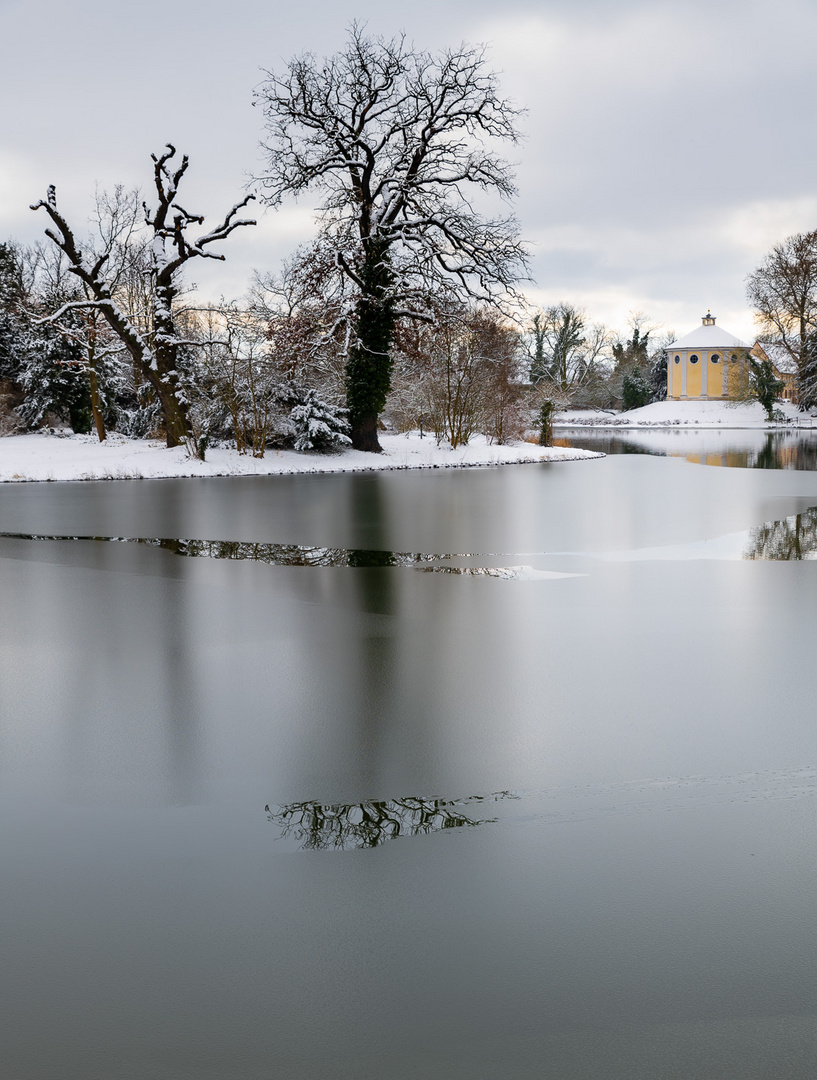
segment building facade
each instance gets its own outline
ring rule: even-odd
[[[784,388],[780,395],[783,400],[798,404],[798,391],[797,382],[798,368],[797,363],[782,343],[778,342],[769,343],[757,341],[751,351],[753,356],[760,360],[769,360],[777,377],[783,382]]]
[[[747,389],[750,345],[716,325],[716,318],[708,311],[700,327],[672,343],[667,350],[667,400],[720,400],[745,397]]]

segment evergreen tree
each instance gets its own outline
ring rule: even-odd
[[[20,307],[23,297],[23,288],[22,271],[17,251],[10,243],[0,243],[0,379],[10,380],[16,383],[20,372],[24,347],[24,324]]]
[[[617,342],[612,346],[613,358],[615,362],[617,371],[625,372],[635,368],[640,368],[648,363],[649,357],[648,351],[650,331],[642,334],[639,325],[634,325],[631,340],[624,342]]]
[[[800,408],[806,409],[817,405],[817,333],[812,333],[807,336],[806,345],[798,373],[799,399]]]
[[[7,311],[20,303],[24,295],[23,276],[18,253],[13,245],[8,243],[0,243],[0,310]]]
[[[351,445],[349,434],[349,424],[346,418],[347,411],[332,405],[322,400],[314,389],[307,389],[304,394],[302,402],[291,408],[290,418],[295,434],[294,449],[301,451],[327,451]]]
[[[641,407],[649,403],[652,393],[652,385],[646,376],[636,367],[623,376],[622,383],[622,403],[625,411]]]
[[[26,398],[18,411],[23,420],[32,428],[44,424],[48,413],[53,414],[57,419],[68,422],[75,433],[89,433],[92,425],[90,392],[81,350],[77,344],[69,340],[47,325],[31,328],[25,339],[25,350],[19,381]]]
[[[651,388],[651,395],[649,401],[663,401],[667,398],[668,358],[666,349],[660,349],[653,357],[649,370],[648,378]]]
[[[766,359],[760,361],[750,356],[750,388],[753,394],[764,408],[768,422],[773,419],[773,407],[785,384],[775,375],[773,366],[770,360]]]
[[[553,415],[556,409],[556,404],[551,400],[545,400],[540,407],[538,418],[539,431],[539,445],[544,446],[551,446],[553,435]]]

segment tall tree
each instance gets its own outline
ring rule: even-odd
[[[320,207],[322,235],[334,251],[337,268],[353,283],[352,336],[346,362],[346,387],[354,447],[378,452],[377,421],[390,387],[394,326],[401,317],[430,318],[425,301],[429,294],[501,304],[527,269],[525,253],[513,217],[483,218],[469,201],[476,192],[494,192],[509,200],[516,192],[510,166],[484,145],[487,140],[518,141],[518,111],[500,95],[496,74],[487,69],[484,48],[464,46],[435,56],[409,46],[403,37],[390,40],[369,38],[353,23],[345,49],[322,62],[307,54],[291,61],[282,75],[269,74],[255,96],[266,121],[266,171],[260,179],[270,205],[313,188],[325,195]]]
[[[562,402],[567,403],[579,388],[591,380],[597,372],[600,359],[609,346],[609,334],[600,324],[588,325],[584,311],[569,303],[561,302],[536,314],[528,340],[531,362],[530,377],[534,385],[545,384],[542,389],[556,394]]]
[[[12,380],[19,374],[20,357],[23,349],[20,314],[25,292],[20,254],[15,245],[10,243],[0,243],[0,379]]]
[[[7,433],[23,425],[40,426],[49,414],[60,421],[68,420],[75,432],[87,432],[90,428],[90,404],[88,384],[84,374],[82,357],[76,345],[60,331],[37,320],[49,296],[36,272],[36,250],[9,243],[0,245],[0,429]]]
[[[633,318],[631,325],[632,333],[629,339],[616,341],[612,346],[612,353],[617,372],[628,373],[634,369],[639,369],[647,366],[650,358],[649,350],[651,330],[643,331],[643,318],[638,312]]]
[[[171,447],[190,440],[192,435],[184,392],[179,379],[179,354],[185,343],[176,330],[174,319],[174,302],[179,292],[179,273],[188,261],[197,257],[223,260],[225,256],[209,251],[209,244],[225,239],[235,228],[256,222],[235,217],[253,196],[249,195],[233,207],[218,226],[194,240],[186,234],[190,226],[203,224],[204,218],[187,212],[177,201],[178,188],[189,164],[186,154],[178,165],[171,164],[177,150],[169,143],[162,155],[152,155],[157,206],[152,212],[144,203],[145,219],[151,238],[149,269],[152,306],[149,332],[145,333],[134,319],[117,303],[109,267],[111,250],[84,253],[67,221],[58,209],[54,185],[49,187],[46,200],[32,206],[33,210],[44,209],[55,227],[46,229],[46,234],[66,256],[69,270],[82,284],[86,294],[62,305],[50,318],[57,322],[72,310],[98,309],[131,356],[136,370],[150,384],[160,401],[165,424],[167,445]]]
[[[817,374],[811,361],[808,338],[817,331],[817,230],[811,232],[792,235],[773,248],[760,265],[747,279],[747,298],[755,309],[757,321],[765,331],[774,334],[781,342],[798,367],[798,395],[801,406],[809,406],[817,403]]]
[[[759,361],[749,356],[750,370],[749,382],[751,391],[765,410],[767,421],[772,422],[774,405],[785,385],[775,374],[771,361],[767,359]]]
[[[86,381],[92,417],[99,440],[104,441],[106,434],[105,414],[124,390],[127,382],[126,367],[121,358],[125,348],[118,335],[113,332],[101,309],[93,303],[93,296],[88,286],[73,273],[63,251],[53,244],[38,244],[29,250],[31,266],[36,279],[38,313],[63,337],[80,347],[76,373]],[[139,318],[143,327],[147,306],[144,302],[133,304],[130,294],[135,281],[139,292],[144,293],[145,278],[149,273],[149,253],[144,229],[140,229],[142,210],[138,189],[127,191],[119,184],[112,193],[97,190],[93,217],[94,231],[82,245],[94,261],[105,256],[105,276],[114,301],[132,319]],[[82,299],[91,302],[86,306],[65,306]],[[53,316],[60,309],[63,316]]]

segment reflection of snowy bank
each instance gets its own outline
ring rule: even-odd
[[[38,433],[0,438],[0,481],[45,481],[160,478],[198,476],[261,475],[468,467],[573,460],[597,456],[591,451],[554,447],[543,448],[531,443],[495,446],[480,436],[473,437],[468,445],[455,449],[437,445],[433,437],[421,437],[416,433],[394,436],[380,435],[383,454],[372,454],[351,450],[324,455],[292,451],[267,450],[263,460],[239,454],[233,449],[208,449],[206,462],[191,459],[183,448],[168,449],[156,441],[132,440],[114,434],[101,444],[93,436],[73,435],[47,435]]]
[[[606,443],[612,438],[621,438],[627,446],[642,453],[664,455],[689,455],[731,453],[757,453],[763,449],[767,440],[767,432],[761,429],[738,431],[728,429],[712,430],[700,430],[681,427],[653,429],[649,431],[629,430],[613,435],[609,430],[581,432],[581,441],[589,444],[593,442]]]
[[[561,432],[554,440],[557,445],[588,448],[608,454],[636,453],[683,458],[691,463],[730,467],[817,470],[817,429],[747,429],[742,430],[686,427],[673,428],[601,430],[584,429]]]
[[[686,401],[660,401],[623,413],[601,411],[571,410],[558,413],[554,419],[554,427],[643,428],[690,426],[717,428],[754,428],[767,429],[769,425],[762,406],[757,402]],[[787,428],[790,424],[800,424],[817,429],[817,420],[799,412],[796,407],[787,402],[779,402],[776,408],[784,419],[775,423],[773,427]]]
[[[273,566],[327,568],[383,569],[390,567],[407,567],[423,571],[463,576],[484,577],[523,581],[562,579],[584,575],[537,569],[527,565],[499,565],[495,566],[451,565],[451,559],[509,558],[505,555],[478,555],[473,553],[437,554],[418,552],[396,552],[379,549],[352,549],[250,542],[192,539],[0,532],[0,540],[23,540],[33,542],[60,543],[129,544],[149,546],[183,557],[255,562]]]

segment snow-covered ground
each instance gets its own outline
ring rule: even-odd
[[[554,418],[554,427],[567,427],[588,426],[603,428],[636,427],[666,427],[684,425],[715,428],[766,428],[771,426],[785,428],[798,424],[817,427],[817,420],[799,412],[795,405],[779,401],[775,407],[786,419],[768,425],[763,407],[757,402],[691,401],[660,401],[623,413],[583,410],[571,410],[558,413]]]
[[[462,467],[569,460],[604,456],[590,451],[554,447],[544,448],[525,442],[500,447],[474,436],[467,446],[454,449],[437,445],[432,437],[415,434],[379,437],[384,452],[378,455],[349,450],[333,455],[267,450],[263,460],[228,449],[209,449],[204,462],[189,458],[184,448],[167,449],[161,442],[128,439],[114,433],[102,444],[92,435],[34,433],[0,438],[0,482],[128,479],[239,475],[262,475]]]

